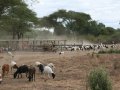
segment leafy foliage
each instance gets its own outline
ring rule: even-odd
[[[109,80],[107,72],[103,69],[102,68],[98,68],[94,70],[90,72],[90,73],[88,77],[88,81],[90,88],[90,90],[112,90],[112,86],[110,80]]]
[[[0,8],[1,8],[0,11],[1,12],[0,15],[0,24],[1,24],[0,28],[1,30],[5,30],[13,35],[13,39],[15,39],[16,35],[18,39],[22,38],[25,32],[30,31],[34,24],[35,25],[37,23],[37,19],[36,15],[32,10],[28,9],[27,4],[22,0],[2,0],[0,3],[2,6]]]
[[[113,66],[114,70],[120,70],[120,60],[118,59],[114,59],[116,60],[112,60],[114,61]]]
[[[111,49],[106,51],[103,50],[98,52],[100,54],[105,54],[110,53],[108,54],[113,53],[120,54],[120,50],[115,50]]]
[[[67,11],[63,9],[61,10],[59,10],[47,16],[40,19],[40,26],[43,27],[50,28],[54,28],[54,33],[57,35],[75,35],[80,36],[82,35],[87,36],[85,35],[89,36],[93,35],[92,36],[96,38],[96,39],[96,41],[98,41],[97,39],[104,42],[107,41],[108,38],[106,37],[111,36],[116,32],[114,28],[110,27],[106,27],[103,23],[98,23],[100,22],[91,19],[90,15],[85,13],[72,11]],[[96,37],[99,37],[97,38]]]

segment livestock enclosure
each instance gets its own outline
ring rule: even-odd
[[[59,48],[60,45],[65,46],[66,45],[66,41],[68,40],[36,40],[38,39],[31,40],[27,40],[23,39],[25,40],[21,39],[23,40],[0,40],[0,48],[6,48],[15,50],[20,51],[40,51],[44,49],[44,50],[48,49],[50,51],[51,50],[56,46],[58,46]]]

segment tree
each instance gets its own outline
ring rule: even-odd
[[[9,14],[9,10],[13,7],[15,7],[17,5],[23,5],[24,4],[22,0],[0,0],[0,17],[3,15],[8,15]]]
[[[57,35],[60,35],[61,32],[64,33],[68,32],[66,33],[71,34],[75,33],[73,32],[79,33],[77,32],[82,32],[82,30],[85,25],[88,21],[89,20],[92,18],[87,14],[73,11],[59,10],[55,12],[54,13],[49,15],[49,16],[43,18],[41,19],[45,19],[47,24],[48,22],[50,26],[50,27],[54,27],[55,30],[54,30]],[[46,27],[45,25],[44,27]]]
[[[40,21],[39,25],[42,27],[49,28],[47,29],[52,28],[54,28],[54,33],[57,35],[65,35],[70,36],[68,35],[81,36],[79,35],[83,36],[87,36],[85,35],[89,36],[96,37],[96,40],[94,41],[98,41],[97,39],[101,40],[105,39],[107,39],[103,41],[106,41],[109,37],[109,36],[114,34],[116,32],[114,28],[110,27],[106,27],[104,24],[99,22],[95,20],[92,20],[90,15],[85,13],[72,11],[71,10],[69,11],[62,9],[60,10],[59,10],[49,15],[44,17],[39,20]]]
[[[16,35],[19,40],[22,36],[23,38],[24,33],[28,31],[30,31],[30,30],[33,26],[34,25],[36,24],[37,20],[36,14],[32,11],[29,9],[28,8],[26,3],[25,5],[25,2],[21,0],[11,0],[11,2],[6,2],[6,6],[4,6],[4,2],[5,3],[4,1],[2,4],[3,5],[5,9],[2,10],[1,19],[0,19],[2,26],[2,28],[13,35],[13,39],[15,39]]]

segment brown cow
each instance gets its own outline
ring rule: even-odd
[[[9,65],[8,64],[4,64],[2,67],[2,76],[5,77],[3,76],[8,75],[9,71]]]

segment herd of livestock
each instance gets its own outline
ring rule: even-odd
[[[35,62],[35,65],[24,65],[24,64],[20,66],[19,67],[15,61],[11,61],[11,62],[10,64],[6,64],[2,65],[2,73],[0,73],[0,83],[2,82],[5,75],[9,73],[11,67],[11,73],[13,68],[14,69],[13,78],[16,79],[14,78],[19,78],[21,76],[22,79],[22,73],[25,73],[27,78],[28,78],[28,81],[35,81],[36,66],[38,68],[41,74],[47,74],[50,79],[50,77],[51,75],[54,80],[55,76],[55,75],[54,71],[55,67],[53,63],[48,63],[50,64],[45,65],[39,62]],[[114,44],[108,45],[102,44],[98,44],[100,45],[88,45],[72,46],[63,46],[64,50],[71,51],[83,50],[81,51],[85,50],[99,50],[114,48],[118,46]],[[8,55],[9,54],[13,57],[14,57],[10,51],[8,50],[10,49],[5,50],[8,51]],[[63,51],[62,51],[58,54],[62,54],[65,52]],[[2,49],[0,49],[1,51],[2,53]]]
[[[102,44],[95,44],[81,45],[73,45],[69,46],[71,45],[67,46],[67,45],[62,47],[64,48],[64,49],[68,51],[75,51],[79,50],[86,51],[92,50],[95,51],[100,50],[111,49],[119,47],[119,45],[115,44],[109,44],[111,45],[107,44],[104,44],[100,43]]]
[[[72,45],[72,44],[71,45],[69,44],[69,45],[54,45],[52,46],[51,44],[50,46],[47,47],[47,48],[51,48],[52,47],[51,51],[55,52],[58,51],[62,49],[62,50],[66,50],[66,51],[76,51],[76,50],[82,50],[82,51],[85,51],[85,50],[101,50],[102,49],[114,48],[114,47],[117,47],[117,44],[102,44],[102,43],[101,44],[79,44],[79,45],[75,45],[75,44]],[[0,47],[0,53],[4,52],[4,51],[15,51],[16,49],[15,48],[11,48],[11,47]],[[34,48],[37,48],[37,46],[36,47],[34,46]],[[41,47],[41,48],[44,48],[44,47]],[[43,45],[43,46],[45,46]],[[29,46],[28,47],[29,48]],[[39,46],[40,47],[40,46]]]
[[[53,63],[48,63],[50,64],[45,65],[37,61],[36,61],[34,65],[25,65],[25,64],[18,66],[16,62],[15,61],[11,61],[11,63],[9,64],[4,64],[0,67],[2,68],[2,72],[0,74],[0,84],[3,80],[3,78],[9,74],[9,72],[10,70],[12,74],[13,72],[13,77],[14,79],[18,78],[22,78],[22,74],[25,73],[26,75],[26,79],[27,77],[28,81],[35,81],[36,68],[38,68],[38,69],[41,74],[42,75],[47,74],[50,79],[50,77],[51,75],[53,79],[54,79],[56,75],[55,75],[54,71],[55,67]],[[9,54],[13,57],[15,57],[13,55],[9,50],[8,53]]]

